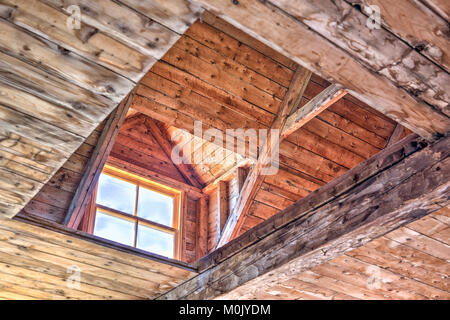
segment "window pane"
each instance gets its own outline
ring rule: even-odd
[[[173,216],[174,198],[155,192],[151,190],[140,187],[139,191],[138,208],[138,216],[148,220],[172,227],[173,225]]]
[[[134,211],[136,192],[136,185],[127,182],[110,176],[109,175],[101,174],[99,181],[98,191],[97,196],[97,204],[101,205],[117,210],[133,215],[134,215]]]
[[[114,241],[130,246],[134,246],[134,233],[135,225],[133,221],[123,219],[101,212],[97,210],[95,222],[94,235]]]
[[[174,250],[174,235],[172,234],[155,229],[139,224],[138,229],[137,244],[137,248],[141,249],[171,258],[173,258]]]

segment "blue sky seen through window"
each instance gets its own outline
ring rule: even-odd
[[[156,253],[164,256],[171,257],[173,256],[174,248],[174,235],[166,232],[151,228],[146,226],[140,225],[138,227],[137,248]]]
[[[174,257],[175,237],[173,230],[175,201],[173,196],[166,195],[130,182],[114,177],[108,174],[101,174],[99,179],[96,203],[104,208],[97,209],[95,221],[94,234],[98,236],[130,246],[136,246],[137,248],[172,258]],[[167,231],[159,230],[162,226],[151,227],[151,222],[169,227]],[[129,217],[136,216],[147,221],[144,226],[137,218]],[[111,214],[107,213],[108,209],[112,209]],[[127,214],[130,216],[121,215],[121,213]],[[137,209],[135,207],[137,201]]]
[[[101,174],[99,181],[98,187],[97,200],[97,204],[98,204],[133,215],[134,211],[136,191],[136,185],[127,182],[110,176],[109,175]]]
[[[173,198],[151,190],[141,187],[139,190],[138,206],[138,210],[137,215],[145,219],[149,220],[168,226],[172,226],[173,222],[173,210],[174,200]]]
[[[94,232],[95,235],[130,246],[134,246],[134,231],[135,225],[133,221],[122,219],[115,216],[109,215],[97,210],[96,217]]]

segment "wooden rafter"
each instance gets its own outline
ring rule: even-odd
[[[324,110],[333,104],[344,96],[345,96],[346,92],[340,85],[335,84],[331,85],[311,100],[305,105],[299,109],[289,116],[282,130],[281,134],[282,140],[288,136],[292,133],[296,131],[306,123],[319,114]]]
[[[248,292],[257,287],[260,289],[290,278],[345,253],[404,225],[416,220],[449,204],[450,178],[450,138],[443,138],[430,145],[415,135],[410,136],[388,148],[316,191],[260,224],[250,233],[231,242],[199,262],[201,274],[160,297],[164,299],[211,299],[235,289]]]
[[[272,146],[269,138],[267,143],[263,146],[258,160],[249,173],[243,186],[236,204],[233,211],[228,218],[226,223],[223,229],[217,246],[219,247],[225,244],[232,236],[240,219],[244,216],[256,191],[258,190],[263,180],[261,173],[264,165],[266,165],[271,154]],[[311,75],[311,71],[299,66],[296,71],[289,87],[288,91],[281,104],[279,112],[272,125],[272,129],[281,130],[285,124],[291,111],[297,107],[309,82]]]
[[[391,136],[390,137],[388,143],[387,141],[387,146],[393,145],[395,143],[400,140],[401,137],[404,131],[404,127],[402,125],[398,124],[397,124]]]
[[[286,120],[281,131],[280,142],[294,132],[300,128],[310,120],[316,116],[321,112],[343,97],[347,92],[339,85],[331,85],[310,101],[305,105],[290,115]],[[222,245],[237,234],[240,224],[245,214],[245,212],[238,217],[230,238],[222,240],[218,245]],[[258,176],[253,187],[252,193],[254,194],[258,189],[260,184],[263,180],[262,177]],[[248,197],[246,201],[251,201],[252,197]],[[241,197],[242,191],[239,197],[238,204]],[[257,174],[256,171],[252,174]],[[246,187],[249,188],[249,183]],[[229,226],[232,226],[231,221]],[[253,169],[255,170],[256,166]]]
[[[156,124],[150,117],[145,120],[145,124],[148,128],[169,159],[173,158],[172,157],[172,153],[173,145],[167,133],[161,131],[159,127]],[[184,163],[177,164],[173,163],[183,178],[193,186],[201,189],[203,186],[200,181],[200,180],[196,175],[193,169],[188,165]]]
[[[104,128],[97,145],[86,167],[86,170],[76,191],[65,218],[64,225],[76,229],[80,223],[84,213],[91,199],[91,196],[96,186],[101,173],[111,151],[121,127],[126,118],[127,113],[134,97],[135,91],[134,89],[117,107],[110,116]]]
[[[283,0],[262,1],[252,0],[232,1],[208,0],[196,0],[207,9],[220,13],[220,17],[256,38],[267,45],[283,53],[294,61],[327,79],[333,79],[345,87],[351,94],[425,138],[435,138],[450,131],[450,119],[446,115],[448,111],[448,98],[444,95],[441,99],[434,95],[436,91],[445,92],[449,82],[449,75],[387,30],[382,28],[372,32],[359,32],[366,27],[367,17],[345,1],[334,2],[330,6],[327,1],[298,1],[294,2]],[[411,68],[408,64],[410,60],[416,65],[427,66],[422,68]],[[366,46],[363,50],[353,45],[356,41]],[[299,45],[293,39],[300,39],[309,45]],[[335,32],[335,25],[343,25],[339,32]],[[419,87],[428,89],[420,92],[413,89]],[[434,76],[424,70],[433,70]],[[401,79],[396,78],[398,74],[402,75]]]

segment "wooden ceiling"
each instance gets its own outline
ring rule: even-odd
[[[68,1],[8,0],[0,4],[0,127],[1,151],[0,184],[0,216],[11,217],[18,213],[67,160],[99,124],[103,121],[149,69],[173,44],[199,15],[203,9],[184,0],[164,1],[139,1],[129,0],[117,2],[107,0],[95,1]],[[67,11],[70,5],[77,5],[82,9],[80,29],[69,28],[71,12]]]
[[[299,273],[286,281],[275,284],[269,288],[249,290],[236,289],[221,297],[221,299],[243,299],[336,300],[372,300],[399,299],[403,300],[430,299],[446,300],[450,299],[450,208],[444,208],[404,227],[396,230],[363,246],[322,264],[306,272]]]
[[[309,194],[385,148],[397,125],[394,121],[381,114],[350,95],[347,95],[329,107],[281,142],[280,147],[280,169],[277,174],[265,177],[248,210],[238,225],[234,236],[239,235]],[[329,84],[318,76],[313,76],[305,92],[300,106],[304,106],[307,102],[325,89]],[[407,129],[403,131],[402,137],[410,133]]]
[[[266,153],[262,144],[255,153],[235,154],[236,150],[226,150],[227,157],[220,162],[176,166],[170,159],[169,152],[183,137],[185,141],[184,156],[197,159],[202,151],[209,157],[222,147],[194,136],[194,121],[202,120],[203,130],[212,128],[224,133],[228,129],[268,129],[285,123],[280,118],[290,105],[292,88],[302,70],[309,81],[306,68],[315,72],[304,91],[300,106],[304,106],[333,83],[343,85],[347,94],[286,138],[280,145],[280,171],[274,176],[262,177],[254,170],[259,181],[249,179],[250,190],[232,229],[232,237],[237,237],[350,170],[413,131],[432,142],[449,133],[449,68],[448,9],[435,1],[375,1],[383,10],[383,28],[364,33],[367,14],[361,7],[367,1],[338,1],[331,7],[324,1],[297,1],[298,6],[284,0],[224,2],[220,0],[148,0],[92,1],[82,0],[6,0],[0,6],[0,215],[10,218],[22,210],[21,216],[39,216],[61,224],[73,200],[108,115],[125,98],[132,88],[137,87],[128,118],[113,148],[110,159],[129,167],[147,167],[152,178],[164,177],[198,198],[201,191],[213,187],[236,166],[254,164],[257,156]],[[447,278],[440,284],[422,277],[421,268],[439,275],[448,272],[448,256],[433,256],[433,244],[446,254],[448,247],[448,220],[446,211],[393,233],[291,279],[295,286],[283,281],[276,284],[272,292],[245,294],[237,289],[231,293],[249,298],[288,297],[363,298],[448,297]],[[30,291],[38,285],[35,278],[41,270],[27,270],[32,277],[22,286],[16,277],[27,268],[21,265],[13,268],[19,273],[8,276],[12,284],[2,285],[5,298],[26,296],[24,286]],[[367,293],[361,285],[370,276],[361,266],[380,266],[387,278],[404,280],[398,286],[385,282],[379,291]],[[83,12],[81,30],[67,29],[68,6],[81,4]],[[366,253],[374,251],[410,262],[414,269],[396,269],[381,258]],[[24,226],[7,221],[0,228],[10,228],[4,241],[27,241],[14,238]],[[22,250],[15,242],[4,247],[15,251],[4,253],[7,259]],[[102,289],[87,293],[103,297],[118,298]],[[412,26],[405,10],[427,28]],[[46,284],[33,292],[39,297],[41,288],[65,297]],[[150,297],[154,290],[170,289],[155,286],[138,297]],[[431,265],[445,260],[447,264],[437,271]],[[187,146],[196,141],[202,146],[189,152]],[[203,10],[197,2],[222,18],[207,11],[199,18]],[[418,268],[416,259],[425,255],[424,262]],[[71,297],[81,297],[79,292],[71,292]],[[416,289],[407,291],[411,284],[417,284]],[[35,237],[31,230],[26,239]]]

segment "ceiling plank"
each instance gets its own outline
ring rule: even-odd
[[[377,72],[375,65],[371,65],[367,58],[363,59],[365,51],[353,48],[342,39],[335,38],[331,31],[327,31],[325,24],[340,24],[340,18],[349,24],[351,35],[344,33],[342,38],[348,36],[351,40],[357,32],[352,32],[365,26],[366,16],[361,27],[362,14],[350,9],[332,13],[336,16],[327,16],[329,10],[334,10],[335,5],[330,5],[328,11],[312,10],[322,15],[318,22],[306,12],[301,11],[303,6],[295,5],[283,1],[280,8],[273,4],[281,1],[270,1],[244,0],[234,2],[195,0],[207,9],[211,10],[230,23],[284,54],[301,65],[334,82],[339,83],[348,89],[349,93],[415,132],[429,139],[438,137],[450,130],[450,119],[437,107],[430,106],[414,95],[414,91],[408,92],[407,84],[386,74],[386,72],[392,69],[388,62],[394,62],[389,53],[377,52],[377,56],[388,59],[379,65],[384,71]],[[447,74],[439,73],[439,77],[426,76],[428,87],[445,92]],[[369,40],[385,43],[394,36],[381,33],[377,39],[375,35],[367,35],[368,39],[361,38],[369,50],[373,48]],[[409,54],[409,60],[422,61],[410,48],[404,48],[405,43],[394,38],[394,43],[405,49],[401,51]],[[402,65],[401,71],[415,84],[419,75]],[[348,23],[342,13],[347,11],[355,19]],[[297,38],[308,45],[299,45]],[[438,86],[432,84],[433,80],[439,82]],[[359,32],[357,39],[364,33]],[[310,2],[307,8],[315,4]],[[364,32],[367,34],[376,32]],[[431,70],[436,66],[430,66]]]
[[[259,188],[264,179],[261,173],[265,165],[267,165],[272,153],[276,146],[271,145],[272,138],[268,138],[262,149],[257,162],[250,171],[243,186],[234,209],[230,214],[222,231],[217,247],[221,246],[228,242],[236,232],[239,223],[245,215],[256,192]],[[288,90],[280,106],[279,112],[272,125],[271,129],[281,131],[286,122],[291,111],[297,107],[309,82],[312,73],[308,70],[302,67],[298,66],[291,82]]]
[[[220,251],[227,251],[227,247],[222,248],[206,259],[210,263],[203,266],[199,264],[202,273],[159,298],[161,299],[212,299],[232,291],[238,295],[263,289],[281,281],[286,281],[301,272],[307,271],[348,251],[361,246],[389,232],[418,219],[447,205],[450,185],[450,149],[449,138],[442,138],[430,145],[415,135],[403,140],[381,152],[375,157],[350,170],[332,183],[298,201],[279,214],[265,221],[253,230],[252,235],[255,239],[251,245],[247,245],[244,238],[237,238],[228,245],[239,247],[232,255],[216,264],[214,258],[220,257]]]
[[[92,193],[96,187],[99,178],[104,166],[113,147],[118,134],[122,125],[126,118],[127,113],[133,100],[135,93],[134,89],[118,106],[115,111],[111,114],[105,126],[94,151],[86,167],[85,172],[72,200],[63,224],[76,230],[81,221],[84,213],[89,202],[90,202]]]

